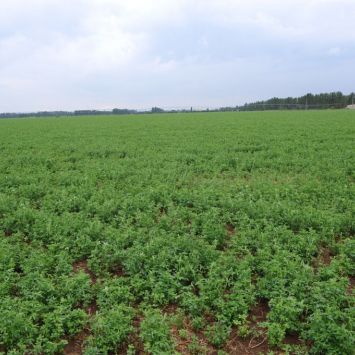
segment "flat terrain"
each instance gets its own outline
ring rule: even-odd
[[[355,247],[354,238],[355,112],[350,110],[325,111],[168,114],[38,119],[0,120],[0,351],[15,354],[136,354],[256,354],[261,353],[286,354],[352,354],[354,341],[354,301],[353,294]]]

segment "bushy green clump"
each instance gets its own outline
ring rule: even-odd
[[[107,354],[110,352],[115,352],[122,343],[127,340],[128,336],[133,330],[132,321],[134,313],[133,308],[123,305],[116,305],[107,310],[97,313],[92,322],[91,329],[93,335],[89,338],[86,352],[89,354],[99,353],[100,354]]]
[[[147,352],[154,354],[170,354],[174,353],[174,347],[172,339],[171,340],[169,325],[166,318],[157,310],[153,309],[149,309],[144,312],[144,318],[140,325],[140,335],[144,344],[144,347]]]

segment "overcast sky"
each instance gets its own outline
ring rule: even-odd
[[[215,106],[243,104],[248,101],[276,96],[284,97],[302,95],[308,92],[355,91],[355,0],[88,0],[0,0],[0,112],[67,109],[146,108],[157,105],[162,107]]]

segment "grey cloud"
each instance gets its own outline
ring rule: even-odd
[[[299,95],[309,91],[354,90],[355,33],[354,29],[355,3],[348,0],[314,0],[286,1],[276,0],[266,1],[192,0],[132,0],[128,2],[112,0],[2,0],[0,4],[0,111],[23,111],[53,109],[132,107],[169,106],[210,106],[242,104],[246,101],[273,96]]]

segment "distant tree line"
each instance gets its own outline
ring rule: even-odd
[[[110,115],[144,114],[149,113],[168,113],[191,112],[216,112],[220,111],[224,112],[231,111],[249,111],[272,110],[291,110],[314,109],[339,109],[355,103],[355,93],[350,93],[349,95],[345,95],[341,92],[313,94],[309,93],[303,96],[295,97],[279,98],[275,97],[267,100],[250,103],[246,103],[241,106],[234,106],[222,107],[215,109],[195,109],[192,107],[189,109],[172,109],[166,110],[159,107],[153,107],[149,110],[140,110],[115,108],[112,110],[86,110],[64,111],[44,111],[28,113],[0,113],[0,118],[13,118],[36,117],[52,117],[65,116]]]
[[[164,109],[158,107],[154,107],[150,110],[146,110],[140,111],[132,109],[123,109],[115,108],[112,110],[86,110],[64,111],[45,111],[25,113],[0,113],[0,118],[14,118],[37,117],[47,117],[70,116],[78,116],[111,115],[120,115],[153,113],[174,112],[181,112],[186,110],[169,110],[165,111]]]
[[[62,111],[39,111],[41,112],[23,113],[0,113],[0,118],[15,118],[34,117],[46,117],[51,116],[55,117],[62,116],[72,116],[74,112]]]
[[[242,106],[236,106],[239,111],[267,110],[288,109],[327,109],[331,108],[335,109],[344,108],[355,102],[355,93],[350,93],[349,95],[345,95],[341,92],[332,92],[328,93],[313,94],[309,93],[303,96],[297,97],[278,98],[276,97],[263,101],[259,101],[252,103],[247,103]]]
[[[26,113],[0,113],[0,118],[14,118],[35,117],[47,117],[70,116],[77,116],[100,115],[118,115],[135,114],[139,112],[137,110],[129,109],[120,109],[116,108],[112,110],[86,110],[64,111],[45,111]]]

